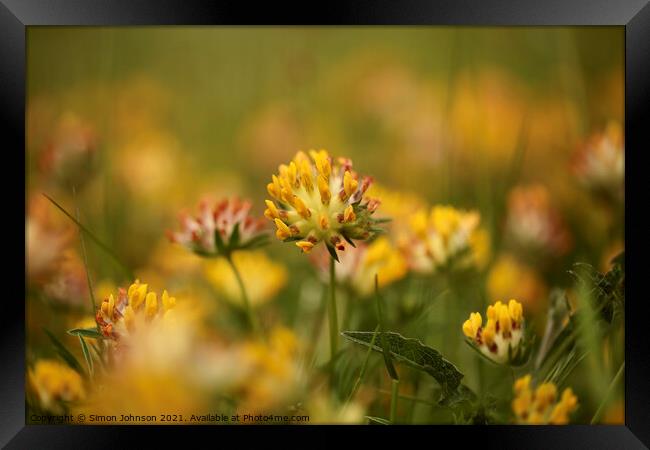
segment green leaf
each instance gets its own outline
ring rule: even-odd
[[[345,234],[341,235],[343,236],[347,243],[348,243],[354,248],[356,248],[356,244]]]
[[[69,366],[80,373],[84,373],[83,369],[80,364],[77,360],[75,356],[69,351],[65,345],[58,340],[48,329],[44,329],[44,331],[52,342],[57,353]]]
[[[380,418],[381,417],[368,416],[364,416],[367,418],[370,423],[368,424],[372,424],[387,425],[391,425],[391,422],[386,419]]]
[[[91,377],[92,377],[94,373],[94,369],[93,360],[89,350],[88,346],[83,337],[84,336],[78,335],[79,340],[81,345],[82,351],[88,367],[88,372]]]
[[[103,335],[99,332],[98,332],[96,328],[78,328],[72,329],[67,331],[68,334],[75,336],[82,336],[91,338],[96,339],[102,339]]]
[[[231,234],[228,246],[231,250],[235,248],[239,245],[240,241],[240,226],[239,222],[237,223],[236,223]]]
[[[226,254],[226,247],[223,240],[221,236],[220,230],[217,228],[214,233],[215,243],[217,250],[219,254],[224,255]]]
[[[337,254],[335,248],[328,244],[326,244],[326,247],[330,255],[336,262],[340,262]]]
[[[398,362],[404,363],[412,367],[425,372],[433,377],[441,386],[445,395],[448,395],[458,388],[460,382],[464,375],[450,362],[445,359],[438,351],[421,343],[418,339],[406,338],[398,333],[392,332],[385,332],[389,348],[392,355]],[[370,346],[370,342],[372,338],[373,332],[359,331],[343,331],[343,336],[352,341],[365,346]],[[374,351],[383,352],[382,348],[375,344],[371,347]]]

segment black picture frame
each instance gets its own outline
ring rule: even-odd
[[[644,222],[643,211],[629,218],[627,211],[639,211],[644,191],[633,188],[641,179],[643,149],[648,150],[648,127],[645,113],[650,102],[650,8],[648,0],[516,0],[478,0],[438,1],[424,0],[342,1],[295,5],[286,4],[197,0],[0,0],[0,105],[4,155],[18,155],[25,146],[25,125],[26,27],[37,25],[202,25],[311,24],[334,25],[496,25],[500,26],[595,25],[617,25],[625,28],[625,85],[626,195],[626,258],[633,262],[627,265],[626,293],[632,292],[626,306],[625,426],[498,426],[465,428],[448,426],[412,427],[374,427],[382,438],[386,433],[423,434],[415,439],[440,439],[439,444],[471,440],[484,447],[541,449],[576,448],[643,448],[650,445],[650,334],[647,330],[648,304],[641,286]],[[0,386],[0,444],[9,448],[35,448],[120,447],[134,445],[136,434],[153,431],[158,439],[177,437],[183,442],[196,443],[210,435],[212,440],[224,431],[224,427],[158,427],[25,425],[25,372],[24,285],[20,285],[20,266],[13,261],[6,265],[18,273],[7,281],[14,283],[3,290],[0,320],[0,363],[3,382]],[[18,193],[18,178],[24,175],[10,164],[2,178],[4,217],[11,217],[20,233],[17,211],[25,210],[25,203]],[[323,443],[336,444],[329,427],[291,427],[289,439],[282,442],[307,443],[304,431],[322,433]],[[254,427],[227,427],[243,440],[262,432],[280,438],[279,432],[287,431],[285,427]],[[18,239],[9,239],[20,256]]]

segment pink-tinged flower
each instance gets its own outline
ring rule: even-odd
[[[624,162],[625,156],[623,131],[620,123],[610,122],[604,131],[593,134],[578,148],[572,159],[572,170],[579,181],[585,186],[593,191],[607,195],[611,198],[621,201],[624,195]]]
[[[44,173],[65,184],[82,185],[89,178],[98,147],[97,135],[93,127],[74,114],[66,114],[60,120],[52,135],[46,144],[40,156],[39,163],[40,168]]]
[[[212,207],[206,200],[200,203],[198,215],[194,217],[187,214],[180,214],[180,230],[175,232],[168,232],[168,236],[171,241],[177,243],[202,256],[225,256],[238,249],[248,249],[259,246],[266,240],[267,236],[264,232],[265,228],[265,219],[250,216],[251,202],[234,198],[222,200]]]
[[[546,188],[540,185],[515,187],[510,193],[508,200],[508,210],[505,225],[506,240],[517,247],[558,256],[566,253],[572,245],[572,239],[564,221],[559,213],[551,203],[550,196]]]
[[[29,280],[40,284],[47,283],[57,272],[64,257],[64,252],[70,245],[74,236],[75,232],[70,223],[58,221],[54,208],[44,196],[36,195],[29,199],[28,212],[26,220],[26,269]]]

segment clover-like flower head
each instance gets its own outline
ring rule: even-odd
[[[353,240],[366,240],[379,230],[375,227],[376,221],[371,217],[379,204],[379,200],[363,197],[372,181],[371,177],[362,177],[352,169],[351,159],[339,158],[335,163],[326,150],[310,150],[309,157],[303,152],[298,152],[294,159],[287,165],[283,164],[279,166],[279,175],[272,175],[272,182],[267,185],[267,189],[273,200],[267,200],[265,215],[268,219],[273,220],[277,228],[276,235],[283,242],[294,241],[303,252],[308,253],[319,243],[324,243],[332,256],[338,260],[337,251],[345,250],[345,241],[354,247]]]
[[[436,205],[429,211],[423,208],[410,216],[410,232],[408,237],[402,239],[400,244],[408,258],[410,266],[414,271],[422,273],[434,273],[444,268],[466,268],[474,266],[482,266],[489,250],[489,239],[484,230],[480,228],[480,214],[475,211],[468,211],[460,210],[450,206]]]
[[[498,301],[493,305],[487,306],[487,321],[484,326],[481,314],[477,312],[471,313],[469,319],[463,323],[462,329],[470,344],[476,348],[486,357],[496,363],[519,365],[527,356],[524,343],[524,321],[522,304],[512,298],[507,304]]]
[[[193,252],[203,256],[229,255],[233,250],[248,249],[261,245],[266,239],[266,234],[263,233],[265,226],[264,219],[250,216],[251,202],[234,199],[225,199],[212,206],[206,201],[201,202],[198,216],[194,217],[183,213],[180,218],[181,230],[167,233],[170,241],[181,244]]]

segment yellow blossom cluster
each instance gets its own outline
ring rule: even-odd
[[[267,185],[268,192],[273,199],[266,201],[265,217],[274,221],[277,228],[276,235],[281,241],[294,241],[303,252],[309,253],[317,243],[323,242],[335,257],[336,252],[345,250],[345,241],[351,244],[353,240],[367,240],[374,231],[371,215],[379,204],[377,200],[364,198],[364,194],[370,185],[371,177],[362,177],[352,169],[352,161],[341,157],[335,162],[326,150],[310,150],[308,155],[299,151],[290,163],[279,165],[279,175],[272,175],[272,182]]]
[[[85,396],[85,391],[81,375],[70,367],[55,360],[43,359],[45,360],[38,360],[33,368],[29,371],[28,380],[31,387],[36,394],[42,408],[55,413],[59,413],[63,411],[63,407],[62,402],[72,402],[82,400]]]
[[[578,401],[571,388],[566,388],[559,399],[557,388],[554,384],[549,382],[540,384],[534,391],[531,386],[531,375],[530,374],[516,380],[514,384],[514,391],[515,397],[511,404],[516,418],[516,422],[522,424],[556,424],[554,425],[567,424],[569,421],[569,415],[577,409]]]
[[[105,298],[96,314],[96,320],[103,335],[108,338],[117,339],[131,332],[144,322],[150,321],[159,317],[163,318],[169,315],[170,311],[176,305],[176,300],[165,289],[159,299],[156,293],[148,290],[148,285],[136,280],[127,290],[120,288],[116,297],[111,294]]]
[[[488,306],[486,313],[487,322],[483,327],[483,320],[481,314],[477,312],[471,313],[469,319],[464,322],[462,328],[463,332],[482,353],[490,359],[498,363],[508,363],[511,354],[516,351],[522,339],[524,323],[522,304],[512,298],[507,304],[498,301],[493,305]]]

